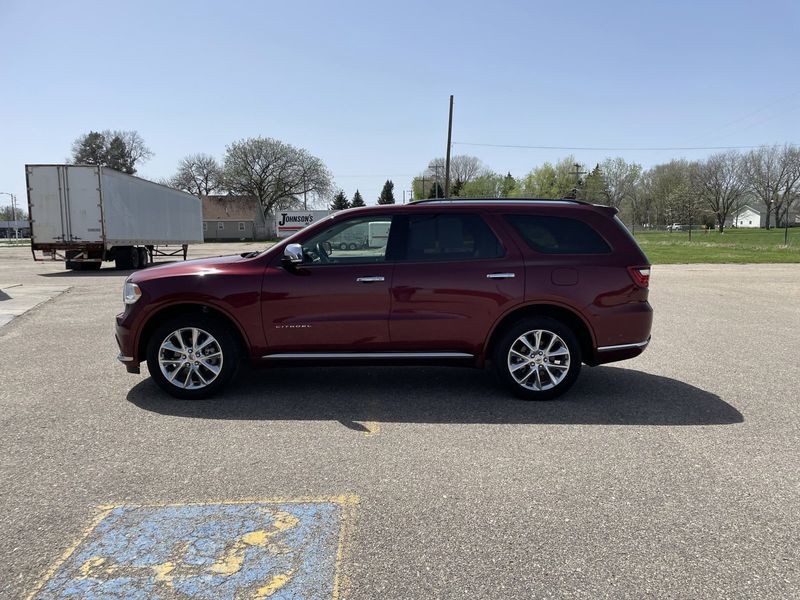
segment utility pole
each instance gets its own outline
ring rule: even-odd
[[[0,192],[0,195],[7,195],[11,198],[12,220],[14,224],[15,235],[15,239],[19,239],[19,230],[16,224],[16,197],[14,194],[7,192]]]
[[[450,179],[450,167],[452,130],[453,108],[454,97],[451,93],[450,97],[449,106],[448,135],[447,142],[445,173],[445,180],[444,197],[449,199]]]
[[[588,173],[580,170],[581,165],[578,163],[574,163],[575,171],[570,173],[575,175],[575,184],[574,193],[575,199],[577,199],[579,183],[580,183],[580,175]]]
[[[438,198],[439,184],[440,177],[439,173],[442,167],[442,164],[432,164],[427,167],[435,172],[434,186],[435,198],[439,199]]]

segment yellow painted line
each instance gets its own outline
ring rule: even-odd
[[[56,572],[70,557],[80,545],[109,513],[113,510],[114,506],[103,505],[98,508],[98,513],[84,530],[76,541],[68,547],[58,560],[47,570],[35,587],[25,599],[31,600],[46,584],[53,576]]]
[[[379,434],[381,430],[380,422],[376,421],[367,421],[362,424],[368,430],[363,433],[367,437],[371,437],[375,436]]]
[[[334,578],[332,600],[344,600],[349,594],[350,583],[344,565],[349,557],[350,548],[349,543],[355,519],[356,509],[359,499],[356,495],[347,496],[347,502],[341,503],[342,508],[341,525],[334,568]]]

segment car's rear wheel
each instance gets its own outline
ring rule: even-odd
[[[151,337],[147,349],[147,364],[151,376],[162,389],[176,398],[185,399],[202,399],[213,395],[226,386],[234,376],[238,366],[240,352],[237,343],[228,326],[215,319],[198,316],[188,316],[173,319],[158,327]]]
[[[535,317],[520,320],[503,333],[495,346],[493,354],[493,363],[498,376],[505,386],[520,398],[527,400],[546,400],[553,399],[563,394],[572,386],[580,371],[581,365],[581,352],[580,345],[573,331],[566,325],[558,320],[547,317]]]

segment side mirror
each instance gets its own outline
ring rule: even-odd
[[[292,244],[289,244],[285,247],[284,252],[284,260],[292,264],[299,264],[303,262],[303,250],[301,245],[296,243]]]

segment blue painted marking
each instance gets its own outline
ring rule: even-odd
[[[196,505],[161,507],[119,507],[112,510],[94,529],[37,594],[35,598],[78,598],[90,600],[113,598],[137,599],[172,598],[225,599],[254,598],[270,590],[270,599],[309,598],[332,598],[343,506],[335,502],[308,502],[304,503],[264,503]]]

